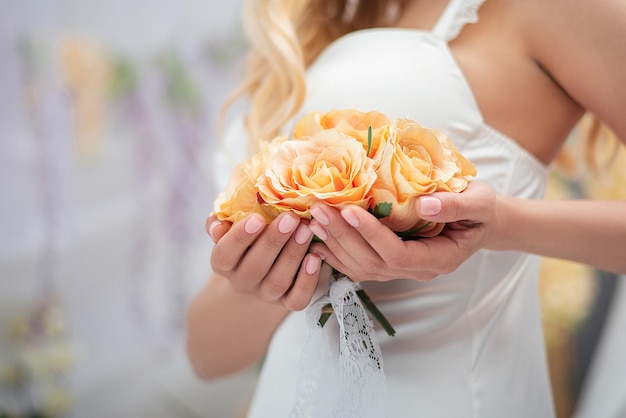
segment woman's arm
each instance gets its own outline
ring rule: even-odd
[[[626,275],[626,201],[547,200],[526,200],[507,197],[498,197],[497,210],[498,225],[487,247],[499,250],[518,250],[550,257],[560,258],[592,265],[598,268]]]
[[[311,249],[323,255],[327,262],[356,281],[376,280],[383,281],[401,277],[425,281],[457,269],[464,261],[481,248],[524,251],[544,256],[556,257],[589,264],[598,268],[626,274],[626,202],[616,201],[539,201],[497,196],[488,185],[474,181],[463,193],[438,192],[418,199],[418,214],[422,219],[447,225],[440,235],[415,241],[402,241],[371,214],[355,206],[347,206],[340,211],[324,205],[316,205],[310,227],[325,244],[314,243]]]
[[[203,290],[193,300],[188,310],[187,327],[187,350],[189,359],[196,374],[203,378],[212,378],[230,374],[250,365],[259,360],[265,352],[271,336],[287,314],[288,310],[283,305],[264,302],[252,295],[236,293],[226,278],[215,275]]]
[[[521,5],[520,16],[527,10],[525,32],[530,54],[559,87],[584,109],[591,112],[612,128],[622,142],[626,142],[626,79],[624,73],[626,66],[626,0],[603,2],[580,0],[521,0],[515,3]],[[556,201],[527,201],[503,197],[498,197],[498,219],[501,224],[491,245],[495,248],[520,250],[547,256],[567,259],[589,264],[599,268],[622,273],[626,272],[626,202]]]
[[[574,0],[520,0],[515,3],[521,7],[516,12],[526,17],[525,32],[529,53],[534,59],[550,76],[554,82],[585,110],[591,112],[610,127],[622,141],[626,141],[626,119],[623,114],[626,107],[626,79],[624,73],[626,66],[626,0],[604,1]]]
[[[188,357],[197,375],[204,378],[221,376],[244,368],[260,358],[265,351],[272,335],[289,310],[301,310],[307,306],[317,286],[320,276],[321,260],[318,254],[307,253],[313,235],[307,224],[292,213],[284,212],[268,226],[260,215],[253,214],[234,225],[219,221],[212,217],[207,220],[207,231],[216,243],[211,255],[212,268],[216,274],[190,304],[187,322],[187,345]]]

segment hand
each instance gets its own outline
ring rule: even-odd
[[[411,278],[422,281],[427,281],[439,275],[452,272],[479,249],[486,245],[496,225],[496,197],[494,191],[484,183],[474,182],[462,193],[440,192],[418,198],[417,216],[428,221],[446,223],[446,227],[438,236],[409,241],[403,241],[393,232],[367,211],[355,205],[346,206],[340,211],[322,204],[317,204],[310,210],[314,218],[309,227],[324,243],[313,243],[310,250],[322,255],[329,264],[355,281],[365,281],[370,280],[385,281],[398,278]]]
[[[266,225],[263,217],[257,214],[250,215],[234,225],[209,217],[206,224],[207,231],[216,243],[211,256],[211,262],[214,272],[227,278],[236,292],[249,294],[254,294],[263,301],[274,303],[282,303],[288,310],[302,310],[307,306],[311,299],[319,281],[321,261],[319,254],[306,254],[313,235],[306,223],[293,213],[285,212],[277,217],[271,224]]]

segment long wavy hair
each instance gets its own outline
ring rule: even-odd
[[[374,27],[392,26],[409,0],[246,0],[243,16],[243,24],[250,46],[243,82],[229,97],[222,108],[220,120],[224,120],[228,110],[241,96],[250,99],[245,122],[251,151],[257,150],[260,141],[270,139],[277,135],[284,124],[296,114],[302,105],[306,95],[305,70],[327,46],[342,35],[356,30]],[[586,164],[597,171],[596,151],[606,137],[618,143],[605,125],[589,113],[577,131],[583,145]],[[556,163],[569,170],[574,166],[571,152],[562,152]]]

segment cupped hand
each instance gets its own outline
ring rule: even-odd
[[[313,217],[309,227],[323,243],[313,243],[311,251],[321,254],[330,265],[355,281],[385,281],[398,278],[410,278],[422,281],[427,281],[439,275],[452,272],[479,249],[486,246],[497,224],[495,193],[487,184],[473,181],[463,193],[440,192],[420,197],[416,206],[416,216],[428,221],[447,224],[442,232],[434,237],[404,241],[367,211],[355,205],[349,205],[340,210],[318,203],[311,210]]]
[[[216,243],[211,256],[211,264],[214,272],[228,279],[234,290],[240,293],[254,294],[263,301],[283,304],[288,310],[302,310],[307,306],[313,295],[319,281],[321,261],[320,255],[313,253],[306,253],[313,235],[306,222],[292,213],[284,212],[268,225],[260,214],[252,214],[233,225],[228,222],[222,222],[213,217],[207,218],[206,230]]]

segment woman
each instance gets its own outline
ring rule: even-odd
[[[509,0],[305,1],[266,1],[253,2],[246,23],[253,45],[249,76],[241,92],[250,96],[251,110],[246,121],[251,138],[270,138],[296,115],[339,108],[378,110],[391,118],[409,117],[446,133],[465,157],[477,165],[478,177],[463,194],[441,193],[420,197],[416,217],[449,224],[438,237],[404,243],[366,211],[350,206],[339,211],[320,204],[310,209],[315,219],[308,223],[287,212],[268,225],[254,215],[232,226],[209,217],[206,228],[216,243],[211,259],[216,274],[190,306],[188,322],[188,354],[198,375],[211,378],[233,372],[258,361],[267,352],[264,368],[251,409],[251,417],[288,417],[293,405],[298,362],[307,333],[306,315],[302,312],[329,276],[321,260],[362,284],[396,328],[396,337],[378,331],[389,397],[384,409],[389,417],[551,417],[553,409],[545,361],[537,293],[538,255],[562,258],[625,274],[626,202],[542,201],[548,167],[558,154],[571,131],[586,111],[597,115],[622,140],[626,139],[626,79],[622,74],[626,64],[626,2]],[[314,234],[323,241],[310,244]]]

